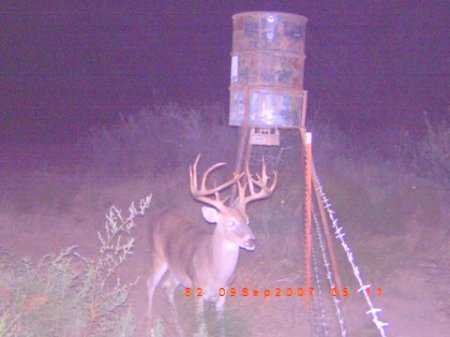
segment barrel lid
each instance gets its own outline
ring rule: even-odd
[[[249,11],[247,12],[242,12],[232,15],[233,20],[234,20],[240,17],[253,16],[258,16],[262,17],[269,16],[275,16],[289,18],[296,20],[301,21],[305,24],[308,20],[306,17],[298,14],[289,13],[285,12],[267,11]]]

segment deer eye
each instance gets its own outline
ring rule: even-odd
[[[230,227],[235,227],[236,224],[234,219],[228,219],[226,222],[227,226]]]

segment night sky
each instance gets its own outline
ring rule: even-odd
[[[160,1],[87,1],[3,1],[0,5],[0,142],[23,142],[70,141],[81,135],[90,126],[114,121],[120,111],[125,112],[158,102],[173,100],[190,104],[221,102],[227,106],[229,81],[233,14],[251,10],[267,10],[289,12],[308,17],[306,48],[306,73],[304,86],[309,92],[309,113],[342,124],[373,119],[386,120],[394,127],[403,124],[413,129],[425,109],[436,119],[448,116],[449,80],[449,6],[447,1],[348,1],[338,5],[330,1]]]

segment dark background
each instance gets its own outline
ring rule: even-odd
[[[115,122],[119,113],[171,100],[188,105],[218,102],[228,105],[228,97],[232,27],[231,16],[235,13],[252,10],[270,10],[296,13],[307,17],[306,72],[304,87],[309,91],[309,115],[361,131],[374,124],[412,130],[419,127],[425,109],[435,122],[448,117],[449,33],[449,10],[447,1],[351,1],[339,4],[330,1],[223,1],[160,1],[50,1],[8,1],[0,3],[0,142],[5,143],[56,142],[71,141],[82,136],[89,127]]]

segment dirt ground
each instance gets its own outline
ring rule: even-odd
[[[450,309],[448,280],[450,275],[450,195],[448,190],[435,188],[417,177],[391,172],[384,178],[376,175],[377,170],[353,170],[341,175],[324,175],[324,188],[346,233],[346,237],[365,283],[371,284],[373,291],[371,298],[375,307],[383,309],[377,316],[390,325],[386,329],[386,336],[405,337],[444,337],[450,329]],[[131,294],[130,303],[139,321],[139,336],[144,336],[146,301],[145,279],[148,275],[149,248],[146,237],[147,227],[159,210],[177,201],[170,201],[170,196],[178,193],[184,204],[194,212],[199,212],[200,206],[190,201],[188,192],[181,180],[168,177],[121,179],[116,183],[102,183],[94,176],[85,177],[75,174],[63,174],[51,169],[36,171],[32,168],[2,171],[2,203],[0,209],[0,246],[16,256],[27,256],[36,260],[51,251],[57,251],[72,245],[78,245],[78,250],[84,255],[94,257],[98,250],[96,231],[101,229],[108,207],[113,204],[125,211],[131,202],[153,193],[153,202],[147,214],[137,219],[138,226],[133,234],[137,239],[134,254],[121,270],[121,277],[131,280],[140,275],[141,280]],[[258,245],[254,252],[241,251],[234,287],[273,291],[271,297],[241,295],[227,300],[226,324],[230,336],[278,337],[295,336],[311,336],[311,323],[322,324],[316,316],[313,320],[303,297],[286,295],[274,296],[276,289],[297,289],[304,285],[304,245],[302,217],[289,225],[282,224],[278,213],[301,214],[301,210],[289,209],[291,203],[279,195],[272,204],[262,202],[250,210]],[[381,335],[366,313],[368,307],[362,296],[355,293],[358,287],[341,246],[335,240],[335,246],[343,286],[348,288],[352,294],[343,300],[343,315],[349,336],[375,337]],[[193,334],[194,300],[184,296],[180,289],[176,295],[181,324],[186,331]],[[158,288],[154,308],[164,320],[168,337],[173,334],[174,312],[162,290]],[[325,320],[328,324],[332,336],[341,336],[330,294],[322,295]],[[271,228],[258,226],[260,214],[270,218]],[[325,293],[327,286],[325,273],[320,271],[321,283]],[[322,271],[322,263],[318,249],[318,268]],[[377,183],[365,184],[369,177],[375,179]]]

